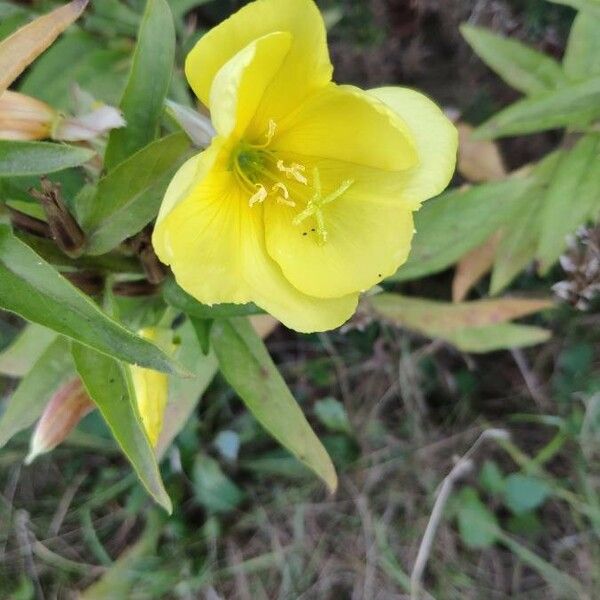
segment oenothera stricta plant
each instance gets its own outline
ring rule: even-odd
[[[200,101],[209,108],[216,135],[208,148],[181,167],[166,193],[153,235],[153,245],[160,259],[171,267],[179,285],[203,304],[254,302],[293,329],[305,332],[329,330],[345,322],[354,313],[360,293],[393,274],[408,256],[414,229],[412,214],[427,199],[443,191],[454,171],[457,142],[456,130],[437,106],[424,96],[407,88],[387,87],[366,91],[333,83],[324,22],[312,0],[256,0],[201,38],[187,58],[185,69],[189,83]]]

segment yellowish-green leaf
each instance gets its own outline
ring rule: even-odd
[[[488,299],[470,302],[450,303],[417,298],[410,298],[396,294],[384,293],[372,297],[369,301],[377,313],[396,324],[418,332],[429,337],[437,337],[447,341],[466,351],[484,352],[501,348],[529,345],[546,339],[548,334],[542,329],[515,325],[507,322],[554,306],[551,300],[516,298]]]
[[[514,88],[526,94],[530,95],[556,88],[562,84],[565,78],[560,64],[550,57],[529,47],[518,41],[498,35],[484,28],[463,24],[460,29],[462,34],[479,57],[507,83]]]
[[[25,376],[48,347],[56,338],[57,334],[49,329],[32,323],[26,325],[9,347],[0,354],[0,374],[16,378]]]
[[[600,134],[590,134],[580,139],[573,149],[562,156],[545,194],[543,212],[539,215],[541,230],[536,254],[539,261],[539,269],[542,274],[546,273],[563,252],[567,244],[567,236],[575,231],[582,224],[600,212]]]
[[[595,77],[584,81],[565,84],[555,90],[544,92],[517,102],[497,114],[476,130],[475,135],[478,139],[490,139],[513,135],[530,133],[568,126],[584,127],[600,116],[600,77]]]
[[[74,370],[73,362],[70,355],[68,342],[65,338],[59,337],[50,344],[34,363],[11,396],[0,420],[0,448],[13,436],[20,431],[32,425],[41,414],[52,395],[66,379],[73,376]]]
[[[566,75],[573,80],[583,80],[600,75],[600,9],[597,15],[589,11],[582,11],[576,17],[571,28],[568,44],[565,53],[563,64]]]
[[[211,331],[211,342],[223,374],[257,420],[275,439],[322,479],[332,492],[337,488],[337,478],[334,467],[327,452],[311,428],[303,413],[270,357],[267,350],[247,319],[243,318],[218,319],[213,325]]]
[[[25,69],[31,63],[54,42],[56,38],[80,16],[88,4],[88,0],[75,0],[49,13],[38,18],[24,26],[0,43],[0,93],[1,95]]]

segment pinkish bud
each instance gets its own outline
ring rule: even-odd
[[[25,141],[40,140],[48,138],[58,114],[53,108],[41,101],[26,95],[6,90],[0,97],[0,139]]]
[[[76,426],[95,406],[86,392],[80,379],[76,378],[62,385],[50,400],[37,424],[34,432],[30,441],[30,451],[24,462],[29,464],[40,455],[49,452],[63,442]]]

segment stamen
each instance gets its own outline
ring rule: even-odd
[[[271,192],[274,193],[280,192],[277,197],[277,203],[286,205],[291,207],[295,207],[296,203],[292,200],[289,199],[289,192],[286,186],[280,182],[276,182],[271,189]]]
[[[264,202],[268,195],[266,188],[260,184],[256,184],[257,191],[250,197],[249,202],[249,206],[252,207],[256,204]]]
[[[262,144],[258,144],[253,146],[254,148],[261,149],[267,148],[270,144],[276,132],[277,127],[277,123],[272,119],[270,119],[268,125],[268,130],[266,134],[266,141]]]
[[[304,185],[308,185],[308,181],[306,177],[303,173],[305,171],[305,167],[301,164],[295,163],[288,167],[285,165],[283,160],[279,159],[277,162],[277,167],[280,171],[285,173],[288,178],[292,178]]]

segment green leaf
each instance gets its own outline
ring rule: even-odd
[[[516,473],[511,475],[506,478],[504,493],[504,501],[507,507],[515,514],[521,514],[535,509],[542,505],[551,493],[551,489],[545,481],[535,477]]]
[[[352,434],[352,427],[345,408],[341,402],[331,396],[330,397],[317,401],[314,408],[315,415],[324,426],[331,431],[335,432],[339,432],[347,434]]]
[[[251,303],[245,304],[218,304],[210,306],[201,303],[181,289],[173,279],[169,279],[164,283],[163,290],[163,297],[168,304],[181,311],[193,317],[204,319],[226,318],[242,316],[247,316],[264,313],[264,311]]]
[[[215,513],[227,513],[237,508],[244,498],[244,494],[223,472],[218,462],[209,456],[199,454],[194,461],[192,479],[196,500],[210,512]]]
[[[34,324],[27,324],[9,347],[0,354],[0,373],[12,377],[22,377],[26,375],[47,348],[56,338],[56,333],[44,327]]]
[[[111,358],[79,344],[73,343],[72,352],[77,370],[89,395],[97,406],[117,442],[130,462],[144,486],[157,503],[171,514],[172,508],[171,502],[164,488],[154,453],[139,414],[128,371],[129,367]]]
[[[600,116],[600,77],[596,77],[589,80],[562,85],[559,89],[541,93],[517,102],[498,113],[475,131],[474,137],[478,139],[490,139],[520,134],[524,134],[562,127],[575,126],[583,128]]]
[[[499,528],[497,520],[494,514],[483,504],[474,488],[467,486],[461,490],[458,500],[459,505],[457,514],[459,530],[462,540],[467,547],[475,549],[487,548],[495,544],[498,539],[498,532]]]
[[[566,80],[560,64],[550,57],[527,46],[518,41],[495,34],[484,28],[463,24],[460,29],[463,36],[479,57],[507,83],[514,88],[526,94],[530,95],[556,88]]]
[[[417,232],[413,241],[411,253],[407,262],[390,279],[394,281],[403,281],[417,278],[441,271],[453,264],[470,250],[482,244],[510,215],[519,199],[533,184],[528,178],[515,178],[509,180],[484,184],[465,190],[454,190],[426,203],[415,215],[415,227]]]
[[[96,154],[91,150],[67,145],[44,142],[32,142],[0,140],[0,177],[10,177],[48,174],[84,164]]]
[[[223,374],[257,420],[275,439],[320,477],[333,492],[337,486],[337,477],[332,462],[323,446],[313,431],[269,355],[265,346],[246,319],[218,319],[213,325],[211,332],[211,342]]]
[[[543,212],[548,183],[554,173],[561,158],[561,152],[554,152],[542,160],[535,168],[531,176],[534,184],[519,201],[505,226],[502,229],[501,241],[496,252],[490,286],[490,292],[493,296],[498,293],[508,285],[516,275],[520,272],[534,259],[536,252],[541,229],[541,220],[540,216]]]
[[[49,345],[37,360],[12,395],[0,420],[0,447],[4,446],[9,439],[17,433],[33,424],[41,414],[53,394],[66,379],[73,376],[74,372],[73,362],[70,355],[68,341],[60,337]]]
[[[125,47],[105,47],[102,41],[83,31],[76,31],[67,34],[59,40],[32,66],[24,77],[19,91],[45,101],[56,109],[69,110],[73,109],[72,87],[75,83],[99,100],[111,104],[117,104],[123,93],[126,81],[129,53]],[[64,71],[67,64],[68,70]]]
[[[600,212],[600,134],[592,134],[582,137],[572,150],[563,155],[545,193],[543,210],[539,217],[541,229],[537,252],[540,273],[545,274],[556,261],[566,248],[568,235],[573,233],[578,227]]]
[[[206,389],[213,379],[218,369],[217,359],[212,352],[205,356],[202,352],[192,324],[188,320],[176,331],[180,337],[180,349],[177,355],[178,359],[189,372],[193,373],[194,377],[183,378],[171,376],[169,380],[169,396],[163,421],[163,427],[160,434],[156,450],[157,456],[162,457],[175,438],[187,423]]]
[[[484,490],[490,494],[495,495],[502,493],[504,490],[505,484],[504,475],[496,463],[490,460],[486,460],[481,469],[479,475],[479,483]]]
[[[7,226],[0,225],[0,307],[15,313],[32,322],[42,325],[110,356],[114,356],[127,362],[164,372],[186,374],[184,370],[154,345],[140,338],[109,317],[95,304],[66,280],[50,265],[44,261],[25,244],[15,237]]]
[[[507,323],[482,327],[476,327],[446,334],[442,337],[464,352],[483,353],[499,350],[532,346],[548,341],[552,333],[544,328]]]
[[[189,146],[189,142],[185,134],[177,133],[153,142],[120,164],[101,180],[89,212],[84,216],[83,227],[89,235],[87,249],[88,254],[97,255],[103,254],[111,250],[128,237],[135,234],[156,217],[169,182]]]
[[[165,0],[148,0],[138,35],[138,39],[128,83],[120,105],[127,124],[125,128],[113,130],[110,135],[105,157],[105,167],[109,171],[124,160],[151,142],[158,134],[159,125],[171,79],[175,54],[175,32],[171,10]]]
[[[600,8],[597,14],[586,11],[580,12],[576,17],[573,23],[563,61],[563,65],[566,75],[573,80],[584,80],[596,76],[600,76],[600,28]]]
[[[569,6],[576,9],[580,11],[586,11],[595,16],[600,18],[600,2],[597,0],[547,0],[552,3],[559,4]]]

